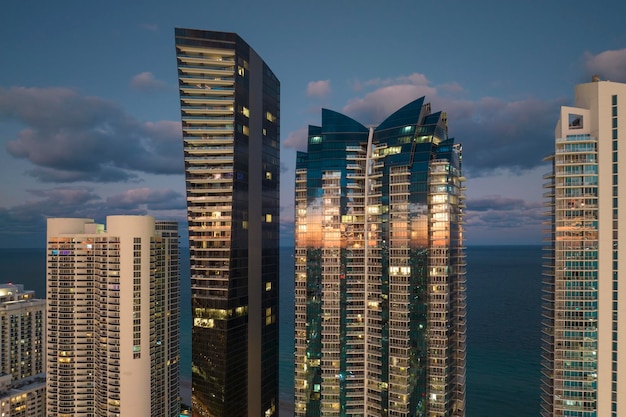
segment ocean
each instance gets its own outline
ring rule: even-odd
[[[469,246],[467,252],[468,351],[467,358],[467,417],[498,417],[515,413],[516,417],[533,417],[539,414],[541,287],[541,246]],[[280,383],[281,417],[292,415],[288,406],[293,402],[293,257],[293,248],[281,248],[280,317]],[[45,297],[45,249],[0,249],[0,283],[12,282],[36,291],[39,297]],[[191,376],[191,309],[184,309],[181,313],[181,377],[188,380]],[[181,296],[183,300],[190,298],[189,264],[187,253],[183,248],[181,263]]]

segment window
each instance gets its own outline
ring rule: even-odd
[[[574,114],[569,114],[569,128],[572,129],[582,129],[583,127],[583,117],[582,115]]]

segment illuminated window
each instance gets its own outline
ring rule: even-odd
[[[271,113],[272,112],[268,112],[270,111],[266,112],[266,119],[271,122],[275,122],[276,120],[276,116]]]
[[[266,282],[265,289],[266,291],[270,291],[272,288],[272,283],[270,282]]]
[[[249,130],[248,126],[243,126],[243,134],[247,136],[249,136]]]
[[[399,146],[393,146],[385,149],[383,149],[381,153],[384,155],[390,155],[397,154],[401,152],[401,147]]]
[[[241,77],[245,76],[245,71],[244,67],[240,66],[238,66],[238,75],[243,76]]]
[[[309,143],[321,143],[322,139],[322,137],[320,136],[313,136],[309,138]]]
[[[267,223],[271,223],[272,221],[272,215],[270,214],[266,214],[265,217],[265,222]]]
[[[243,115],[249,118],[250,114],[249,109],[247,107],[243,106],[241,112]]]
[[[270,171],[266,171],[265,176],[265,177],[267,180],[271,180],[272,178],[272,173]]]

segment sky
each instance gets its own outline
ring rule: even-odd
[[[603,79],[626,82],[626,1],[535,1],[449,0],[429,2],[399,0],[386,2],[365,0],[263,1],[162,0],[113,2],[91,0],[23,1],[4,4],[0,19],[0,247],[45,247],[45,223],[47,217],[87,217],[102,222],[109,214],[144,214],[185,222],[184,174],[174,38],[174,27],[237,32],[272,69],[281,82],[281,245],[292,243],[295,151],[305,150],[307,126],[321,124],[321,107],[339,111],[366,125],[376,125],[404,104],[424,95],[435,111],[447,111],[449,135],[463,145],[463,166],[467,190],[465,236],[467,245],[514,244],[541,244],[543,214],[543,177],[550,170],[543,158],[551,153],[559,106],[572,104],[574,87],[597,74]]]

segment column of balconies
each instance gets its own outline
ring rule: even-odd
[[[177,52],[185,163],[189,232],[191,260],[192,288],[202,289],[207,297],[224,297],[228,293],[229,271],[233,181],[235,114],[235,51],[178,45]]]
[[[388,386],[389,410],[393,415],[404,416],[409,412],[410,386],[409,380],[411,348],[408,342],[411,338],[410,331],[410,297],[411,267],[409,262],[410,254],[409,198],[410,172],[407,166],[391,167],[389,178],[389,318],[388,322],[389,332],[389,377]]]
[[[295,286],[294,290],[295,300],[295,318],[294,322],[295,332],[294,352],[295,362],[295,400],[294,415],[300,417],[305,417],[307,400],[310,389],[308,378],[307,339],[307,255],[307,199],[306,184],[307,174],[306,169],[300,169],[296,171],[295,208]]]
[[[369,278],[367,264],[369,232],[366,228],[366,184],[367,156],[365,146],[347,146],[346,152],[347,158],[347,191],[348,201],[346,209],[348,214],[344,223],[345,230],[344,235],[346,250],[346,284],[347,292],[346,297],[347,307],[346,318],[347,326],[346,337],[349,344],[346,361],[346,368],[348,372],[346,376],[346,411],[351,415],[362,413],[369,408],[370,389],[365,388],[375,385],[369,383],[372,379],[380,380],[370,374],[372,362],[376,362],[375,356],[371,358],[367,356],[369,352],[376,353],[372,346],[376,344],[375,333],[370,336],[370,307],[367,302],[367,294],[369,287]]]
[[[550,199],[553,212],[551,230],[554,235],[550,262],[548,287],[549,292],[544,294],[547,307],[544,311],[546,348],[552,350],[544,355],[544,380],[548,380],[543,387],[543,413],[550,411],[555,415],[565,415],[569,412],[590,412],[596,410],[597,349],[598,255],[598,238],[597,141],[590,136],[580,135],[557,140],[554,161],[555,172],[549,187],[552,191],[545,197]]]
[[[340,260],[341,236],[341,172],[324,172],[322,179],[323,201],[322,208],[321,227],[322,257],[321,272],[322,300],[322,362],[321,366],[322,374],[322,384],[321,391],[322,401],[321,405],[324,415],[339,416],[340,406],[341,343],[342,324],[341,313],[341,264]]]
[[[382,304],[381,290],[382,280],[381,221],[380,217],[382,213],[381,208],[383,167],[383,157],[377,145],[373,144],[365,161],[366,173],[365,189],[366,199],[366,223],[367,243],[365,256],[367,280],[366,289],[366,323],[365,327],[366,333],[366,373],[367,399],[366,397],[368,415],[380,415],[382,411],[380,388],[382,379]]]
[[[450,201],[451,238],[449,252],[449,268],[452,284],[450,293],[451,309],[451,348],[452,352],[451,365],[451,412],[453,417],[465,416],[466,394],[466,362],[467,328],[466,320],[467,310],[466,279],[466,256],[463,238],[464,225],[465,194],[466,188],[464,184],[466,179],[456,167],[450,165],[449,185],[451,189],[449,197]],[[461,151],[460,145],[455,145],[455,151],[460,155]]]
[[[450,164],[448,160],[433,160],[430,165],[428,181],[429,248],[428,255],[428,316],[427,320],[428,334],[428,405],[429,415],[436,417],[449,415],[455,406],[453,396],[457,387],[455,383],[456,372],[454,356],[449,356],[448,352],[456,353],[458,341],[453,336],[456,329],[453,329],[455,311],[450,308],[455,276],[450,272],[452,241],[451,218],[453,214],[451,207],[456,201],[458,192],[455,188],[450,172]]]

